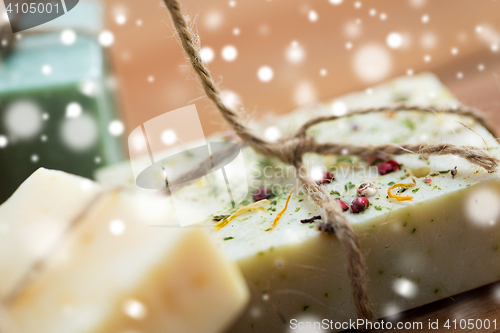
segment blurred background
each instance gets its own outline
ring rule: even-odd
[[[288,112],[298,107],[314,104],[352,91],[363,90],[391,78],[427,71],[435,73],[464,104],[480,108],[489,114],[494,124],[500,124],[500,82],[497,75],[500,71],[500,5],[498,1],[442,0],[394,0],[372,1],[334,0],[182,0],[182,4],[192,26],[201,35],[201,54],[219,84],[226,102],[235,107],[244,107],[248,116],[257,118],[263,114]],[[172,110],[194,103],[197,107],[205,135],[227,128],[214,107],[206,99],[184,57],[166,9],[161,1],[106,0],[101,2],[82,0],[71,12],[39,28],[35,34],[32,30],[16,34],[11,53],[2,55],[0,70],[0,143],[0,203],[32,172],[41,165],[91,177],[95,169],[127,159],[126,138],[133,129],[150,119]],[[61,125],[53,123],[61,118]]]
[[[435,72],[463,103],[478,107],[488,112],[498,110],[500,98],[500,85],[496,74],[500,69],[500,3],[496,1],[446,0],[435,1],[415,0],[355,1],[350,0],[183,0],[182,3],[201,37],[202,55],[231,103],[242,102],[247,112],[258,115],[270,112],[283,113],[300,106],[331,98],[351,91],[362,90],[390,78],[425,71]],[[127,125],[132,128],[161,113],[195,102],[207,133],[219,130],[223,124],[212,106],[203,96],[185,61],[166,10],[160,1],[141,1],[107,0],[106,26],[115,36],[114,44],[109,47],[117,77],[120,83],[124,114]]]

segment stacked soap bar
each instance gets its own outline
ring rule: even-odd
[[[153,226],[170,217],[171,209],[162,198],[118,189],[106,189],[88,180],[61,172],[38,169],[0,209],[0,271],[3,277],[0,283],[0,296],[8,323],[2,319],[2,332],[39,333],[158,332],[219,332],[229,325],[245,306],[248,298],[248,290],[239,270],[223,256],[204,230],[197,228],[158,228]]]
[[[305,161],[308,170],[334,199],[342,200],[348,208],[344,213],[358,235],[367,266],[369,298],[376,315],[382,317],[438,300],[497,280],[500,275],[500,210],[497,203],[500,199],[500,185],[498,173],[490,173],[456,156],[422,156],[411,154],[394,157],[375,156],[369,160],[362,160],[346,152],[341,156],[327,156],[307,155]],[[249,148],[244,153],[252,181],[249,185],[255,193],[260,186],[266,189],[260,192],[273,194],[250,197],[232,211],[217,214],[232,214],[243,206],[267,197],[265,205],[237,216],[221,228],[214,228],[213,235],[221,248],[240,266],[252,292],[252,302],[230,332],[287,332],[292,320],[315,322],[325,318],[341,322],[356,318],[344,251],[334,235],[326,235],[318,230],[324,214],[301,190],[293,168],[274,159],[258,155]],[[460,104],[435,77],[428,73],[412,77],[404,77],[359,93],[344,96],[318,107],[300,110],[289,115],[260,122],[262,131],[271,124],[285,136],[311,117],[332,114],[341,114],[351,109],[386,106],[402,103],[434,107],[436,114],[409,111],[376,113],[349,117],[315,126],[308,131],[320,142],[340,142],[374,145],[390,143],[444,142],[481,147],[498,157],[500,147],[493,136],[473,119],[439,112],[442,107],[455,108]],[[124,164],[99,173],[98,178],[107,183],[128,183],[132,177]],[[367,183],[373,189],[365,199],[356,199],[361,185]],[[352,209],[353,200],[368,203],[359,209]],[[186,196],[196,190],[195,186],[187,186]],[[203,205],[204,198],[198,198],[192,206]],[[294,185],[299,187],[292,193],[287,207],[287,198]],[[389,196],[408,197],[412,199],[400,201]],[[273,229],[276,219],[281,212],[281,217]]]
[[[420,156],[413,154],[394,157],[375,156],[368,160],[362,160],[346,152],[344,156],[305,156],[308,170],[334,199],[342,200],[349,208],[344,213],[358,235],[367,267],[368,294],[377,317],[387,316],[496,281],[500,273],[499,239],[500,231],[500,210],[496,204],[500,198],[500,181],[497,173],[492,174],[456,156]],[[292,322],[321,322],[325,317],[339,323],[357,318],[347,271],[345,253],[336,238],[318,232],[318,227],[323,221],[323,212],[299,190],[293,193],[287,208],[276,227],[269,230],[278,213],[284,208],[288,192],[296,182],[290,169],[270,158],[266,177],[263,169],[255,173],[264,188],[281,183],[283,190],[270,199],[270,209],[241,216],[214,234],[223,249],[238,262],[253,292],[252,302],[244,316],[236,324],[230,332],[286,332]],[[438,113],[441,107],[460,105],[433,76],[423,75],[412,78],[403,78],[371,89],[369,94],[364,92],[341,97],[312,112],[321,115],[343,110],[390,105],[404,101],[409,104],[434,105],[437,114],[414,112],[388,112],[349,117],[315,126],[308,131],[320,142],[340,142],[369,145],[390,143],[443,142],[481,147],[498,157],[499,145],[491,134],[470,118]],[[306,110],[301,110],[274,123],[281,131],[293,130],[312,114]],[[366,193],[367,208],[359,209],[359,190]],[[281,170],[290,171],[290,176],[282,176]],[[267,161],[264,157],[255,156],[256,160]],[[400,201],[393,196],[410,198]],[[316,215],[319,219],[307,224]],[[223,241],[228,237],[233,237],[231,241]]]
[[[24,180],[40,166],[62,170],[90,178],[96,168],[115,163],[124,159],[124,147],[121,136],[124,129],[118,115],[115,100],[115,84],[111,76],[106,55],[94,36],[65,30],[64,34],[58,33],[34,34],[15,41],[11,51],[2,57],[2,65],[0,69],[0,202],[5,201]],[[63,20],[61,25],[66,29],[74,27],[80,31],[86,29],[80,22],[100,26],[101,10],[95,3],[85,3],[79,5],[69,13],[51,22]],[[55,31],[62,27],[56,26]]]

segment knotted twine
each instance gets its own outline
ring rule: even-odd
[[[182,46],[207,96],[215,105],[224,118],[243,142],[259,153],[268,156],[275,156],[283,162],[294,166],[298,171],[298,176],[304,189],[315,203],[325,210],[327,228],[333,229],[345,252],[347,259],[350,282],[358,318],[371,320],[375,319],[368,299],[365,276],[366,272],[364,259],[361,253],[359,241],[352,227],[344,215],[339,205],[327,194],[325,190],[309,177],[303,165],[303,154],[308,153],[314,153],[324,155],[338,155],[347,150],[349,154],[364,157],[380,154],[385,155],[400,155],[410,153],[433,155],[451,154],[461,157],[472,163],[482,167],[489,172],[494,172],[499,164],[500,160],[478,147],[466,146],[460,146],[444,143],[402,144],[398,145],[388,144],[373,146],[332,143],[319,143],[307,133],[308,128],[319,123],[336,119],[340,117],[334,115],[315,118],[307,122],[293,135],[273,143],[267,141],[254,134],[244,125],[238,112],[226,106],[222,101],[219,89],[214,83],[209,71],[201,59],[198,43],[186,23],[178,0],[164,0],[165,4],[168,9]],[[472,117],[493,134],[494,130],[479,111],[460,107],[442,111]],[[355,111],[344,115],[363,114],[374,112],[410,110],[426,112],[436,112],[431,109],[416,107],[400,106],[393,108],[374,108]]]

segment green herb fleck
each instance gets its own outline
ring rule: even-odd
[[[415,124],[410,118],[406,118],[403,122],[405,126],[407,126],[411,131],[412,129],[412,131],[416,129],[416,125]]]
[[[336,195],[340,197],[342,195],[337,191],[332,190],[330,193],[330,195]]]
[[[413,235],[416,231],[416,228],[413,228],[412,233]]]
[[[437,171],[441,174],[446,174],[450,172],[451,170],[450,168],[449,170]]]
[[[306,311],[309,307],[309,305],[305,305],[304,307],[303,305],[303,311]]]
[[[346,156],[342,156],[338,158],[337,157],[336,163],[341,163],[354,164],[353,158],[351,156],[347,155]]]
[[[353,189],[355,186],[352,182],[348,182],[344,187],[346,192],[347,191]]]
[[[301,202],[305,199],[301,199],[297,202]]]
[[[380,211],[383,209],[379,206],[374,206],[375,209]]]
[[[230,236],[232,237],[225,237],[224,240],[225,241],[234,239],[234,237]]]
[[[295,209],[295,213],[296,212],[300,211],[300,207],[298,207]]]
[[[414,193],[415,193],[419,191],[419,188],[416,188],[411,191]]]
[[[396,185],[394,184],[396,183],[392,181],[390,182],[386,185],[391,186]]]
[[[271,228],[269,228],[263,231],[267,231],[266,232],[271,230]]]

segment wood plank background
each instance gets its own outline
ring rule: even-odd
[[[336,7],[326,0],[233,0],[234,7],[229,0],[181,0],[186,12],[196,24],[196,28],[201,36],[201,45],[214,49],[215,58],[208,66],[223,90],[229,90],[238,94],[248,114],[255,117],[271,112],[280,113],[290,112],[302,103],[326,100],[349,92],[361,90],[394,77],[405,75],[408,69],[418,72],[427,71],[436,73],[464,103],[481,108],[494,116],[495,122],[499,125],[500,92],[498,82],[500,51],[491,52],[491,43],[500,43],[500,2],[481,0],[397,0],[365,1],[346,0]],[[227,128],[213,106],[205,99],[197,99],[203,95],[186,64],[166,10],[159,1],[105,0],[107,27],[115,36],[115,42],[109,49],[119,84],[124,115],[129,131],[143,122],[161,114],[192,103],[197,104],[205,134]],[[380,79],[368,82],[357,75],[353,67],[353,59],[360,48],[369,43],[375,43],[385,48],[391,57],[391,68]],[[286,59],[286,50],[295,40],[305,51],[303,62],[291,63]],[[386,44],[386,36],[392,32],[398,32],[405,36],[404,46],[399,49],[389,49]],[[258,81],[256,72],[264,64],[274,69],[274,79],[266,83]],[[220,52],[225,45],[234,45],[238,51],[238,57],[232,62],[223,61]],[[310,85],[313,95],[309,98],[296,98],[300,84]],[[120,25],[114,21],[119,13],[127,17],[126,24]],[[317,21],[311,22],[307,16],[312,9],[319,15]],[[429,15],[429,22],[422,23],[422,15]],[[483,27],[483,34],[476,33],[477,26]],[[432,56],[430,62],[424,62],[424,55]],[[352,42],[352,49],[345,49],[346,42]],[[478,64],[484,64],[484,71],[478,71]],[[320,75],[321,68],[328,70],[325,76]],[[357,33],[347,33],[355,25]],[[452,47],[458,49],[456,56],[451,53]],[[232,34],[235,28],[239,29],[239,35]],[[462,79],[457,78],[458,71],[464,75]],[[387,15],[385,20],[380,19],[381,14]],[[373,16],[369,14],[371,10],[377,13]],[[355,2],[362,4],[356,9]]]

